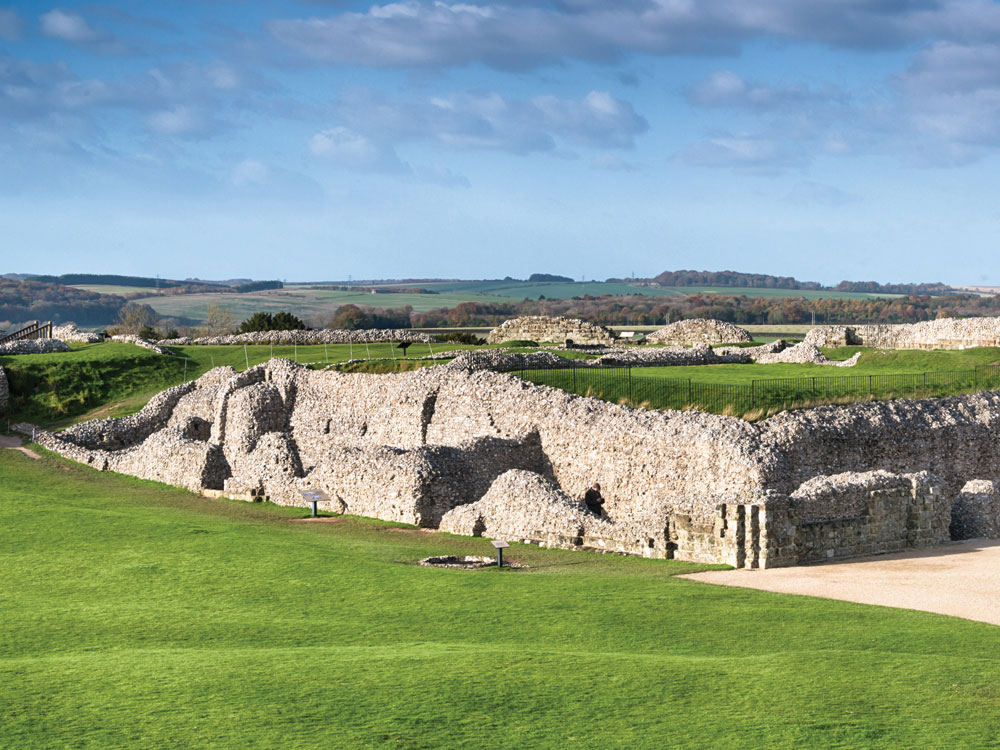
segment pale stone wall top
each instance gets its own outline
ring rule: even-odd
[[[647,336],[646,341],[650,343],[676,345],[717,344],[751,342],[754,338],[747,330],[730,323],[714,319],[686,319],[668,325]]]
[[[821,326],[810,330],[804,341],[820,346],[835,346],[858,345],[876,348],[893,349],[955,349],[961,347],[1000,346],[1000,317],[982,317],[978,318],[951,318],[908,324],[888,325]]]
[[[503,343],[507,341],[522,340],[562,343],[570,341],[577,345],[591,346],[612,344],[614,340],[614,333],[606,328],[578,319],[548,316],[522,316],[505,322],[490,332],[487,341],[491,344]]]

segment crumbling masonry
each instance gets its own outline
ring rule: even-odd
[[[997,483],[1000,479],[1000,394],[991,392],[936,400],[876,402],[783,413],[759,423],[698,412],[637,410],[528,383],[510,374],[439,366],[406,373],[377,375],[316,371],[278,359],[242,372],[218,367],[194,382],[163,391],[135,416],[89,422],[38,438],[48,448],[89,465],[218,495],[302,505],[301,489],[322,489],[332,498],[328,509],[452,531],[572,548],[589,548],[655,557],[767,567],[937,544],[949,539],[949,524],[965,533],[997,534]],[[595,480],[604,488],[606,518],[589,515],[579,498]]]

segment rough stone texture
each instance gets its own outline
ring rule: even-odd
[[[957,496],[952,507],[951,526],[951,535],[953,539],[968,539],[981,537],[994,538],[1000,537],[1000,485],[993,481],[985,480],[971,480],[965,485]]]
[[[943,319],[910,324],[885,325],[823,326],[811,329],[803,341],[819,346],[835,346],[858,345],[874,348],[893,349],[954,349],[972,347],[1000,345],[1000,316],[987,318]]]
[[[234,496],[302,505],[301,489],[322,489],[331,496],[330,509],[435,527],[456,508],[482,502],[478,509],[454,514],[456,529],[473,515],[503,531],[541,543],[578,547],[579,527],[569,509],[595,480],[602,485],[609,522],[585,528],[586,546],[652,556],[767,566],[809,560],[825,536],[799,529],[808,523],[841,524],[834,555],[897,547],[903,506],[919,518],[915,531],[907,524],[906,546],[940,542],[939,504],[949,505],[971,478],[1000,481],[1000,394],[991,392],[941,399],[865,403],[784,413],[758,423],[698,412],[637,410],[532,384],[508,374],[443,367],[386,375],[317,372],[278,358],[242,373],[219,367],[194,382],[163,392],[135,417],[91,422],[39,438],[46,447],[94,466],[197,489],[224,490]],[[517,509],[502,527],[497,519],[502,498],[521,491],[541,509]],[[829,475],[880,471],[899,473],[933,472],[935,479],[837,478]],[[894,513],[896,526],[864,519]],[[830,509],[826,517],[813,511],[822,506]]]
[[[69,346],[60,340],[53,338],[46,339],[24,339],[12,341],[5,344],[0,345],[0,354],[24,354],[65,352],[70,350]]]
[[[755,362],[759,364],[786,363],[807,363],[840,367],[851,367],[857,364],[861,354],[859,351],[847,360],[837,361],[828,359],[814,344],[804,341],[775,353],[763,353],[755,356]]]
[[[0,410],[5,409],[9,400],[9,385],[6,374],[3,368],[0,366]]]
[[[100,342],[102,339],[101,335],[94,332],[80,330],[75,323],[71,322],[64,325],[54,327],[52,333],[52,337],[67,343],[73,342],[92,343]]]
[[[434,336],[405,329],[370,329],[353,331],[330,329],[311,330],[264,331],[208,337],[165,339],[158,342],[162,346],[195,345],[235,345],[290,344],[295,343],[305,345],[326,344],[405,342],[433,343],[438,341]]]
[[[691,347],[641,349],[618,347],[603,347],[592,352],[601,355],[596,359],[579,359],[571,360],[551,352],[516,352],[499,349],[488,349],[467,351],[457,355],[446,367],[468,371],[488,370],[495,372],[510,372],[525,369],[549,369],[579,367],[618,366],[680,366],[714,364],[742,364],[751,362],[751,354],[756,349],[730,351],[718,353],[708,346],[700,345]]]
[[[169,354],[171,353],[149,340],[132,334],[111,335],[110,340],[121,343],[129,343],[144,348],[149,349],[159,354]]]
[[[499,344],[507,341],[522,340],[563,343],[571,341],[576,345],[593,346],[613,344],[615,338],[614,333],[609,329],[578,319],[547,316],[522,316],[505,322],[490,332],[486,341],[491,344]]]
[[[727,322],[711,319],[687,319],[670,324],[650,334],[645,338],[648,343],[688,346],[700,344],[712,345],[717,344],[750,342],[754,339],[747,330]]]

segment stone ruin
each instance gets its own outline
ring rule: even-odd
[[[68,323],[54,327],[52,333],[52,337],[67,343],[75,342],[80,343],[97,343],[101,341],[103,337],[99,334],[94,332],[80,330],[73,321]]]
[[[591,346],[611,345],[616,337],[610,329],[578,319],[547,316],[524,316],[506,321],[489,333],[486,341],[490,344],[500,344],[510,341],[521,340],[539,342],[570,343],[574,345]]]
[[[9,399],[9,385],[7,377],[3,367],[0,367],[0,410],[6,409]]]
[[[1000,346],[1000,317],[979,317],[962,319],[948,318],[911,324],[883,325],[841,325],[821,326],[811,329],[805,337],[805,342],[822,347],[860,346],[885,349],[959,349],[971,347]]]
[[[369,329],[355,330],[321,329],[311,330],[263,331],[192,338],[188,337],[161,340],[157,343],[164,346],[209,345],[248,345],[289,344],[312,345],[329,344],[406,342],[411,343],[436,343],[438,339],[426,333],[419,333],[409,329]]]
[[[682,346],[742,343],[753,341],[753,337],[747,330],[727,322],[713,319],[686,319],[668,325],[646,336],[647,343]]]
[[[321,489],[331,498],[326,509],[468,534],[499,537],[574,549],[593,549],[662,558],[766,567],[938,544],[956,533],[997,533],[999,507],[995,482],[1000,481],[1000,393],[990,392],[940,399],[874,402],[782,413],[758,423],[699,412],[637,410],[529,383],[507,373],[444,367],[384,375],[316,371],[279,358],[240,373],[225,367],[156,395],[136,416],[88,422],[37,438],[46,448],[91,466],[173,484],[202,494],[305,506],[302,490]],[[586,513],[580,497],[597,480],[606,498],[604,518]]]
[[[70,351],[70,347],[62,341],[56,338],[44,338],[40,339],[21,339],[8,342],[4,344],[0,344],[0,354],[24,354],[57,353]]]

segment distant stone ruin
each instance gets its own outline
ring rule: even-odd
[[[985,318],[942,319],[911,324],[885,325],[844,325],[822,326],[811,329],[803,341],[822,347],[861,346],[884,349],[956,349],[986,346],[1000,346],[1000,317]]]
[[[71,350],[68,345],[56,338],[42,338],[38,339],[23,339],[10,341],[0,345],[0,354],[29,354],[65,352]]]
[[[750,342],[754,339],[747,330],[727,322],[713,319],[686,319],[668,325],[646,336],[647,343],[683,346],[743,343]]]
[[[136,416],[87,422],[37,439],[51,450],[94,467],[165,482],[209,495],[305,506],[301,490],[322,489],[331,499],[327,509],[474,535],[494,536],[574,549],[585,548],[663,558],[765,567],[932,545],[946,540],[954,517],[962,528],[996,535],[996,490],[970,480],[1000,482],[1000,393],[991,392],[941,399],[865,403],[782,413],[758,423],[707,413],[639,410],[571,394],[491,371],[441,367],[381,376],[314,370],[277,358],[241,373],[218,367],[195,381],[161,392]],[[588,515],[579,499],[596,480],[604,490],[606,517]]]
[[[193,338],[187,337],[159,340],[160,346],[210,345],[245,345],[292,344],[307,345],[328,344],[410,342],[434,343],[439,340],[433,336],[408,329],[371,329],[355,330],[322,329],[312,330],[261,331],[245,333]]]
[[[589,346],[611,345],[616,338],[610,329],[578,319],[547,316],[524,316],[506,321],[488,334],[487,343],[498,344],[518,340]]]
[[[101,341],[102,337],[100,334],[88,331],[84,331],[78,328],[75,323],[70,322],[63,325],[54,327],[52,331],[52,337],[60,340],[66,343],[96,343]]]

